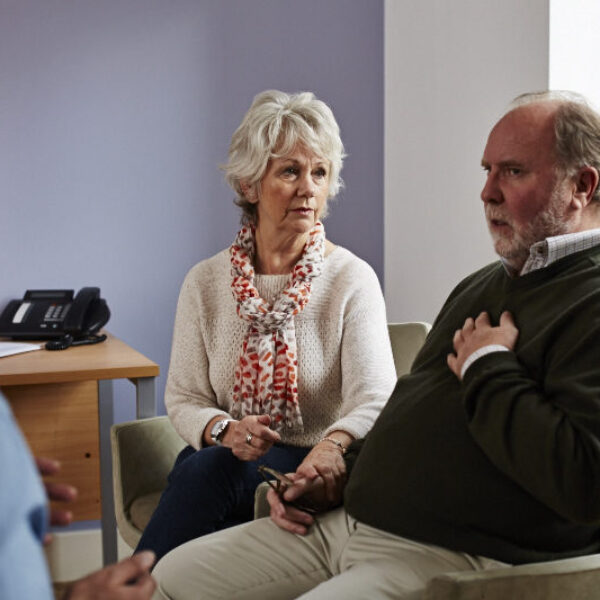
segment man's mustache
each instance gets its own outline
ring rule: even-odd
[[[504,215],[500,212],[493,209],[486,209],[485,213],[487,218],[488,222],[492,221],[496,221],[501,222],[509,226],[512,226],[511,220]]]

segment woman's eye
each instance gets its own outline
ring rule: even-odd
[[[286,167],[283,172],[284,174],[289,175],[294,175],[294,176],[298,174],[298,169],[295,167],[289,166],[291,167]]]
[[[319,168],[314,171],[314,175],[319,178],[322,178],[327,176],[327,173],[325,169],[323,168]]]

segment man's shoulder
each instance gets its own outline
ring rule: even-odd
[[[506,274],[501,262],[497,260],[473,272],[462,279],[455,287],[452,294],[459,292],[474,285],[480,286],[484,282],[489,281],[499,276],[503,278]]]

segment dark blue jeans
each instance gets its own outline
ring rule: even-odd
[[[196,451],[190,445],[181,451],[168,478],[168,483],[135,551],[150,549],[155,552],[158,560],[172,549],[192,539],[251,520],[253,515],[254,491],[263,480],[257,468],[261,463],[285,473],[295,471],[310,449],[279,444],[274,446],[262,457],[256,461],[242,461],[236,458],[229,448],[212,446]]]

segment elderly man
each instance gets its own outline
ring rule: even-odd
[[[487,175],[481,196],[494,246],[501,259],[466,278],[454,289],[441,311],[409,375],[400,379],[389,401],[366,439],[354,442],[345,454],[348,482],[333,486],[296,477],[281,498],[270,491],[271,517],[190,542],[165,557],[156,568],[157,598],[301,598],[310,599],[419,598],[428,580],[440,573],[570,557],[600,551],[600,274],[600,116],[572,94],[544,93],[521,96],[491,131],[481,162]],[[314,517],[288,503],[298,498],[328,508],[341,504],[343,487],[343,505]]]

